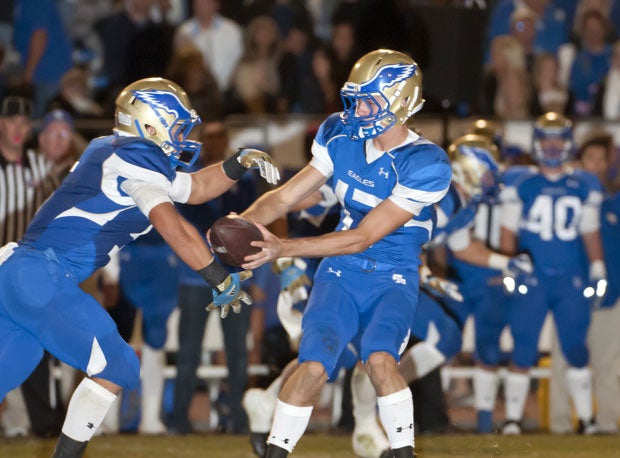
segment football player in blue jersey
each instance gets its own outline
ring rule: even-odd
[[[24,380],[37,364],[45,348],[60,359],[88,375],[77,387],[70,401],[65,421],[53,457],[80,457],[121,388],[134,389],[139,381],[139,363],[134,351],[120,336],[112,319],[94,298],[81,290],[78,284],[108,262],[111,254],[154,227],[180,258],[199,273],[214,288],[214,301],[208,308],[220,307],[223,314],[250,303],[249,297],[239,285],[250,273],[231,274],[215,261],[200,233],[176,211],[173,202],[202,203],[225,192],[250,168],[260,167],[261,173],[271,183],[276,182],[280,175],[267,154],[256,150],[242,150],[230,158],[191,174],[175,172],[180,163],[192,163],[200,152],[200,143],[188,139],[189,132],[200,120],[190,103],[187,95],[176,83],[160,78],[147,78],[130,84],[117,96],[114,135],[94,139],[58,189],[39,210],[22,239],[4,246],[0,251],[0,355],[0,399]]]
[[[614,183],[612,171],[616,151],[612,134],[608,132],[596,129],[587,134],[576,153],[576,165],[598,176],[605,191],[604,197],[601,207],[601,234],[606,268],[609,281],[604,299],[595,301],[592,311],[592,319],[588,333],[588,347],[590,351],[590,365],[593,375],[593,385],[596,404],[596,422],[601,434],[617,434],[620,415],[620,385],[618,380],[617,371],[620,364],[620,296],[620,196],[618,182]],[[560,376],[566,369],[566,362],[555,344],[552,348],[552,371],[550,389],[550,427],[552,432],[563,433],[572,430],[571,419],[571,409],[566,385]]]
[[[548,311],[552,311],[561,348],[569,366],[566,372],[566,382],[578,417],[586,434],[597,432],[593,416],[591,377],[586,336],[590,320],[590,303],[587,296],[597,300],[605,294],[606,274],[599,229],[602,192],[600,180],[590,173],[568,167],[566,163],[571,157],[573,149],[572,124],[564,115],[551,112],[539,117],[534,124],[533,143],[533,155],[539,166],[509,170],[501,196],[502,207],[501,226],[501,249],[508,254],[529,253],[534,262],[534,274],[514,281],[517,291],[511,298],[509,322],[514,342],[511,364],[505,383],[506,407],[506,422],[502,432],[506,434],[520,434],[520,424],[530,384],[528,369],[537,363],[539,334]]]
[[[503,290],[498,280],[504,275],[533,272],[531,260],[525,253],[511,258],[495,251],[484,242],[487,228],[484,223],[484,232],[480,230],[481,220],[485,221],[499,191],[500,170],[498,148],[490,138],[476,134],[466,134],[454,140],[448,149],[453,174],[451,190],[437,205],[437,228],[426,250],[432,250],[445,245],[448,249],[448,263],[454,272],[449,277],[449,281],[454,281],[462,297],[457,301],[454,294],[437,292],[433,285],[439,280],[431,278],[423,283],[429,294],[421,293],[420,301],[412,327],[412,335],[422,340],[413,346],[402,359],[401,371],[409,381],[423,376],[453,358],[461,349],[461,334],[468,315],[473,314],[475,327],[475,360],[482,369],[476,372],[474,378],[474,393],[480,417],[487,417],[488,429],[492,426],[492,411],[497,384],[493,370],[500,360],[499,338],[506,322],[506,309],[503,305]]]
[[[381,49],[365,54],[357,61],[341,91],[345,110],[331,115],[321,124],[313,142],[311,162],[281,187],[263,195],[243,215],[261,224],[266,241],[252,243],[263,248],[258,254],[246,257],[244,268],[252,268],[281,257],[325,257],[318,268],[303,320],[303,331],[299,351],[300,365],[286,383],[280,393],[268,442],[267,457],[284,457],[291,452],[306,429],[312,409],[324,384],[333,376],[340,356],[351,341],[355,344],[378,396],[379,414],[395,457],[412,457],[414,447],[412,394],[398,370],[399,357],[406,345],[417,302],[419,257],[422,245],[429,240],[433,226],[433,204],[442,198],[448,190],[451,172],[447,156],[441,148],[408,129],[405,122],[423,106],[421,71],[413,59],[397,51]],[[324,235],[280,240],[262,227],[285,214],[296,204],[317,190],[331,177],[341,208],[340,221],[335,231]]]

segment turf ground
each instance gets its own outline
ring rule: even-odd
[[[418,437],[416,441],[418,456],[424,458],[469,457],[473,458],[492,457],[511,457],[552,458],[560,457],[595,458],[620,457],[620,437],[605,436],[595,437],[569,436],[555,436],[539,434],[528,434],[516,437],[487,436],[459,434]],[[94,439],[87,449],[86,458],[235,458],[254,458],[247,437],[209,434],[171,437],[146,437],[135,435],[125,435],[98,437]],[[354,456],[350,447],[350,437],[321,434],[306,434],[292,456],[302,458],[341,458]],[[55,440],[13,439],[0,441],[0,458],[49,458],[53,449]]]

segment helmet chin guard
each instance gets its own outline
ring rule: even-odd
[[[147,139],[157,144],[169,158],[171,166],[175,168],[180,165],[188,166],[193,164],[201,152],[201,143],[187,139],[193,127],[201,122],[200,118],[192,107],[189,98],[183,89],[172,81],[162,78],[145,78],[131,84],[124,88],[116,99],[115,130],[125,135],[131,135]]]

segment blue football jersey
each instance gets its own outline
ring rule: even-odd
[[[128,179],[144,181],[168,190],[176,176],[176,171],[171,167],[168,157],[152,142],[133,137],[125,137],[112,135],[93,140],[83,154],[78,163],[59,188],[38,211],[20,243],[44,251],[50,249],[57,260],[67,267],[81,281],[85,279],[95,270],[107,264],[112,253],[151,229],[151,224],[132,198],[121,189],[121,184]]]
[[[440,147],[410,131],[407,139],[399,146],[387,152],[382,152],[375,149],[372,141],[350,141],[337,114],[333,114],[322,123],[315,138],[312,149],[313,157],[311,164],[327,177],[332,177],[335,193],[341,206],[339,223],[336,230],[340,231],[355,228],[370,211],[386,199],[415,214],[411,220],[357,256],[391,264],[405,264],[418,263],[421,246],[429,240],[432,233],[435,214],[433,204],[441,199],[449,189],[451,170],[447,156]]]
[[[581,235],[582,214],[586,207],[592,206],[598,209],[602,198],[602,186],[595,176],[585,171],[568,169],[554,180],[546,177],[535,168],[519,168],[511,174],[512,179],[507,182],[501,196],[503,208],[507,210],[502,217],[503,226],[515,212],[519,218],[517,231],[518,239],[518,250],[530,254],[537,272],[546,275],[561,275],[573,273],[585,274],[588,263]]]

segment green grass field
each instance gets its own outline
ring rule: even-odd
[[[514,457],[553,458],[558,457],[595,458],[620,457],[620,437],[605,436],[597,437],[567,436],[555,436],[539,434],[528,434],[516,437],[488,436],[460,434],[418,437],[416,446],[419,457],[424,458],[468,457],[474,458],[491,457]],[[87,449],[86,458],[158,458],[163,457],[196,458],[254,458],[247,437],[241,436],[219,435],[210,434],[170,437],[147,437],[135,435],[104,436],[95,438]],[[350,445],[350,437],[321,434],[306,434],[292,456],[302,458],[335,458],[354,457]],[[14,439],[0,441],[0,458],[48,458],[53,450],[54,440]]]

